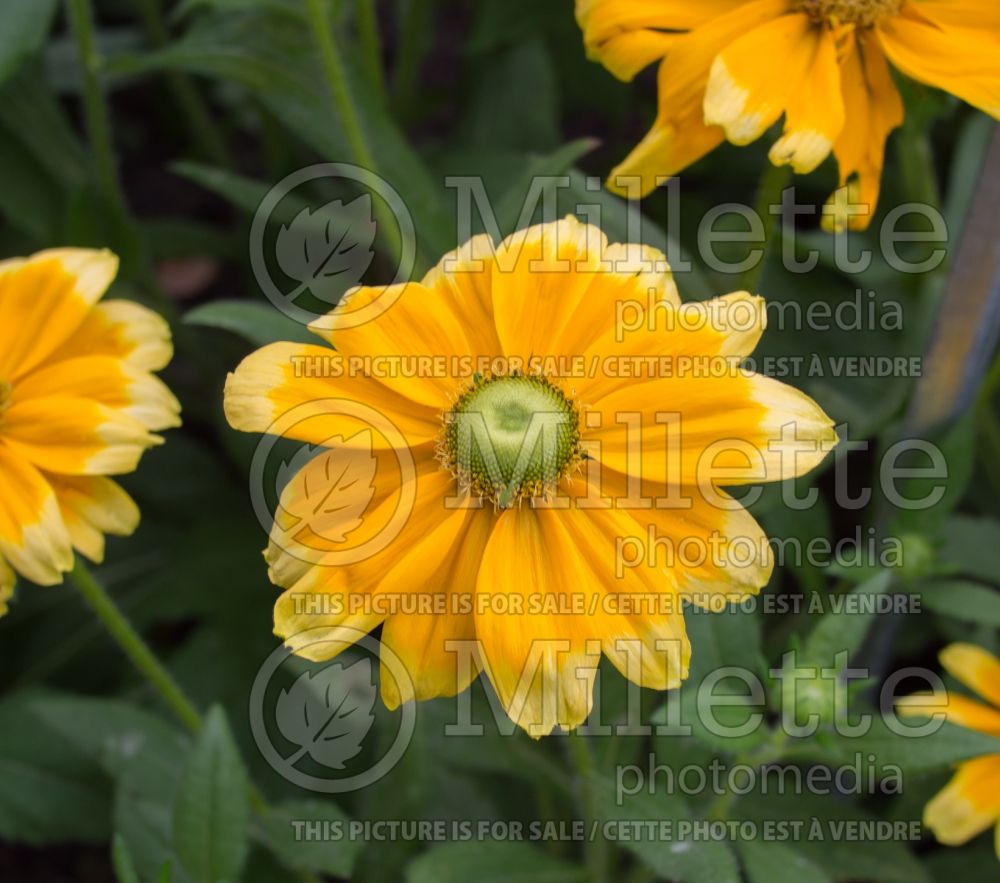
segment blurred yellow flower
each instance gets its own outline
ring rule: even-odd
[[[576,0],[576,12],[589,56],[601,61],[615,76],[628,81],[649,64],[659,59],[659,112],[650,132],[610,176],[610,189],[625,190],[615,179],[620,175],[640,176],[642,195],[655,188],[657,176],[673,176],[727,139],[738,146],[754,142],[784,114],[784,131],[769,151],[771,161],[803,174],[812,171],[833,151],[839,164],[842,193],[831,198],[832,211],[823,219],[828,229],[865,229],[874,213],[878,198],[886,137],[904,118],[903,106],[887,62],[916,80],[947,91],[1000,119],[1000,5],[993,0]]]
[[[339,460],[322,454],[306,464],[284,489],[266,557],[272,581],[286,589],[275,605],[275,631],[295,652],[318,661],[383,623],[381,640],[406,666],[413,684],[398,684],[383,662],[382,693],[387,706],[459,693],[483,670],[510,717],[534,737],[582,723],[591,709],[594,677],[602,652],[629,680],[659,690],[675,687],[687,675],[690,652],[679,598],[713,609],[759,590],[769,579],[773,562],[765,534],[745,509],[721,491],[699,484],[705,460],[725,472],[729,486],[789,478],[815,467],[837,440],[830,420],[812,400],[794,388],[740,368],[764,331],[763,302],[745,292],[682,306],[663,254],[643,246],[610,245],[598,229],[569,218],[516,232],[495,248],[487,236],[478,236],[447,256],[418,283],[356,290],[311,329],[335,348],[279,342],[251,354],[227,380],[225,410],[237,430],[283,434],[308,443],[354,449]],[[699,560],[644,559],[617,570],[620,541],[647,537],[652,530],[661,542],[716,549]],[[414,500],[409,517],[386,547],[346,566],[332,566],[352,530],[368,542],[410,497]],[[390,442],[341,403],[360,402],[395,425],[413,463],[409,476],[397,470]],[[730,370],[688,375],[669,370],[700,359],[726,364]],[[379,599],[430,598],[428,607],[391,612]],[[477,646],[471,669],[457,666],[456,641]],[[671,364],[653,377],[624,368],[662,359]],[[390,303],[372,320],[358,325],[359,311]],[[337,496],[330,496],[331,477],[349,472]],[[390,360],[381,370],[359,370],[372,357]],[[654,610],[624,603],[630,597],[660,602]],[[673,436],[660,418],[670,412],[680,418]],[[373,449],[368,470],[358,466],[356,453]],[[685,502],[663,503],[670,490]],[[284,419],[304,407],[305,419]],[[559,370],[570,362],[587,370]]]
[[[991,826],[995,826],[995,848],[1000,857],[1000,754],[993,754],[962,762],[948,785],[929,802],[924,811],[924,823],[944,845],[962,845]],[[943,712],[948,722],[1000,738],[1000,660],[982,648],[971,644],[955,643],[944,649],[939,656],[943,668],[956,679],[984,698],[989,704],[984,704],[961,695],[949,694],[944,707],[931,694],[915,694],[897,701],[897,709],[906,715],[924,715]]]
[[[58,584],[74,564],[74,549],[96,562],[103,558],[105,534],[126,535],[135,530],[140,514],[130,497],[108,476],[134,471],[143,451],[161,440],[150,432],[178,425],[179,405],[166,386],[150,373],[167,365],[172,353],[169,328],[160,317],[136,303],[116,299],[98,303],[117,273],[118,259],[108,251],[65,248],[0,262],[0,612],[5,612],[17,573],[40,585]]]

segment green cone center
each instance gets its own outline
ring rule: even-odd
[[[491,499],[500,506],[508,507],[521,498],[543,495],[579,462],[579,423],[576,408],[561,390],[541,376],[478,377],[446,416],[443,461],[473,493]]]
[[[815,20],[833,24],[853,24],[860,27],[870,27],[884,17],[898,14],[902,6],[902,0],[802,0],[802,8]]]

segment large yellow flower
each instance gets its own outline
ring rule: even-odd
[[[609,245],[598,229],[569,218],[515,233],[497,247],[480,235],[446,257],[419,282],[382,289],[362,287],[310,328],[334,347],[277,343],[251,354],[228,379],[224,409],[235,429],[281,434],[328,449],[307,463],[283,491],[267,554],[272,581],[286,589],[275,607],[275,631],[296,652],[313,659],[327,659],[360,634],[382,624],[381,641],[406,666],[413,683],[401,683],[383,664],[382,695],[387,705],[456,694],[483,670],[511,718],[534,736],[579,725],[591,709],[594,672],[603,652],[627,678],[653,689],[674,688],[687,674],[689,655],[680,598],[713,610],[759,589],[769,579],[772,561],[766,538],[751,515],[716,487],[785,479],[812,469],[837,440],[830,420],[811,399],[788,385],[739,368],[764,330],[763,302],[745,292],[682,307],[663,254],[643,246]],[[344,543],[352,548],[372,543],[361,561],[344,560]]]
[[[1000,754],[992,754],[962,762],[948,785],[926,805],[923,822],[944,845],[962,845],[990,827],[995,825],[995,849],[1000,858]],[[915,694],[897,702],[897,708],[906,715],[923,715],[944,712],[947,721],[1000,739],[1000,660],[982,648],[972,644],[956,643],[945,648],[939,655],[941,664],[949,674],[987,700],[987,705],[961,695],[949,694],[943,708],[933,696],[933,704],[928,704],[928,694]]]
[[[105,534],[127,535],[135,529],[140,514],[132,500],[109,476],[134,471],[143,451],[161,440],[150,432],[178,425],[179,406],[167,387],[149,372],[163,368],[172,355],[169,328],[159,316],[132,302],[120,300],[99,301],[117,273],[118,260],[111,252],[66,248],[0,262],[0,611],[5,611],[17,573],[40,585],[58,584],[73,565],[75,549],[95,562],[103,558]]]
[[[756,140],[784,114],[784,132],[771,148],[770,159],[775,165],[791,165],[796,173],[810,173],[833,151],[839,163],[841,186],[850,185],[839,198],[835,195],[827,227],[865,229],[873,215],[878,198],[886,137],[903,119],[903,107],[886,60],[914,79],[950,92],[995,117],[1000,117],[1000,5],[993,0],[576,0],[576,11],[589,54],[625,81],[659,58],[659,111],[651,131],[612,173],[609,187],[621,190],[618,175],[640,176],[643,195],[655,188],[657,176],[673,176],[724,141],[743,146]]]

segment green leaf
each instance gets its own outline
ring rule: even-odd
[[[874,755],[880,765],[897,765],[905,775],[929,772],[948,768],[961,761],[986,754],[1000,754],[1000,739],[962,727],[946,723],[933,733],[918,736],[905,731],[916,727],[923,721],[909,718],[895,725],[903,734],[891,731],[883,720],[876,717],[866,735],[841,739],[837,744],[844,760],[851,763],[857,756]]]
[[[486,841],[458,841],[434,847],[410,863],[406,871],[406,883],[466,883],[471,880],[480,883],[582,883],[588,879],[587,874],[580,868],[544,853],[528,843],[513,841]]]
[[[356,858],[364,844],[361,840],[346,836],[346,827],[351,818],[332,801],[301,800],[286,802],[270,808],[261,820],[263,840],[289,866],[330,874],[339,877],[350,878]],[[311,823],[321,824],[326,832],[342,831],[344,836],[314,838],[296,835],[300,825]]]
[[[864,598],[874,601],[888,590],[891,580],[891,573],[882,572],[852,589],[850,595],[858,599],[859,608],[855,609],[851,603],[852,599],[846,595],[839,597],[844,605],[841,609],[833,609],[821,618],[806,640],[801,659],[802,665],[831,668],[837,655],[846,651],[849,656],[857,650],[867,633],[875,614],[875,604],[864,606]],[[831,604],[837,596],[831,596]]]
[[[831,878],[818,866],[800,854],[790,845],[777,841],[755,840],[745,840],[738,843],[738,850],[748,883],[829,883]]]
[[[996,627],[1000,627],[1000,593],[997,589],[962,580],[945,580],[920,585],[920,599],[923,607],[941,615],[951,617],[962,621]]]
[[[259,346],[281,341],[304,343],[319,343],[317,339],[306,327],[281,313],[271,306],[252,302],[234,301],[214,301],[198,307],[186,313],[183,320],[185,324],[217,328],[232,332]]]
[[[639,823],[635,838],[621,839],[620,846],[632,852],[655,872],[679,883],[739,883],[739,875],[736,862],[730,847],[724,842],[689,835],[682,837],[677,824],[690,821],[694,816],[680,795],[669,793],[650,794],[644,791],[631,796],[625,796],[617,806],[614,785],[607,779],[594,780],[594,786],[599,790],[597,803],[605,812],[605,818],[616,822]],[[673,823],[675,835],[666,840],[660,836],[660,829],[663,822]]]
[[[46,723],[34,710],[35,694],[11,694],[0,702],[0,814],[0,837],[5,841],[41,845],[68,840],[95,842],[107,838],[110,809],[110,789],[108,781],[96,759]]]
[[[209,712],[183,772],[175,802],[173,821],[175,850],[182,864],[196,883],[214,883],[236,879],[246,859],[250,810],[248,777],[222,710],[215,705]]]
[[[119,833],[115,833],[112,842],[112,862],[116,877],[119,883],[141,883],[133,858],[123,837]]]
[[[0,6],[0,82],[5,81],[19,66],[24,59],[40,49],[50,29],[57,5],[57,0],[5,0]]]
[[[978,518],[966,515],[954,515],[945,525],[942,532],[942,545],[938,559],[953,572],[995,584],[1000,578],[1000,520],[985,518]]]

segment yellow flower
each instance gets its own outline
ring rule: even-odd
[[[769,150],[774,165],[790,165],[796,173],[811,173],[833,150],[839,165],[842,191],[831,199],[831,213],[824,217],[825,226],[834,229],[865,229],[874,213],[878,198],[886,137],[903,119],[903,107],[886,60],[914,79],[948,91],[1000,119],[1000,6],[993,0],[576,0],[576,12],[588,53],[625,81],[659,58],[659,112],[650,132],[610,176],[611,189],[626,190],[616,179],[619,175],[640,176],[642,195],[656,187],[658,176],[673,176],[726,140],[741,146],[757,140],[784,114],[784,132]]]
[[[765,329],[763,301],[744,292],[682,307],[664,256],[650,247],[608,244],[600,230],[570,218],[517,232],[495,248],[480,235],[447,256],[418,283],[359,289],[310,329],[335,347],[276,343],[251,354],[227,380],[225,407],[230,424],[243,431],[276,433],[341,451],[312,459],[284,490],[266,556],[272,581],[286,589],[275,607],[275,631],[293,651],[317,661],[382,623],[381,642],[405,665],[413,683],[399,683],[382,659],[382,695],[387,705],[457,694],[483,670],[510,717],[533,736],[579,725],[591,710],[594,674],[602,652],[626,677],[648,688],[672,689],[687,675],[689,655],[680,598],[713,610],[759,590],[769,579],[773,563],[766,537],[751,516],[704,474],[708,460],[724,471],[727,486],[784,479],[809,471],[837,441],[830,420],[811,399],[787,385],[739,368]],[[411,498],[413,511],[383,549],[341,567],[343,541],[369,543]],[[631,554],[655,530],[657,560]],[[474,642],[472,665],[459,665],[458,642]],[[392,420],[394,435],[348,401]],[[691,554],[668,561],[665,546],[686,544]],[[419,597],[429,600],[423,609],[382,604]],[[362,309],[379,315],[360,325]]]
[[[178,425],[179,404],[166,387],[149,372],[165,367],[172,354],[169,329],[159,316],[133,302],[118,300],[98,302],[117,273],[118,259],[108,251],[65,248],[0,262],[0,612],[5,612],[17,573],[37,584],[56,585],[73,565],[74,549],[98,563],[104,555],[104,534],[127,535],[135,529],[140,514],[132,500],[109,476],[134,471],[143,451],[161,440],[149,431]]]
[[[1000,858],[1000,754],[993,754],[962,762],[948,785],[926,805],[923,822],[944,845],[962,845],[995,824],[995,848]],[[1000,660],[982,648],[971,644],[957,643],[948,646],[939,655],[943,668],[956,679],[988,701],[987,705],[961,695],[948,694],[944,708],[933,694],[915,694],[898,701],[896,706],[904,715],[925,715],[944,711],[948,722],[1000,738]]]

